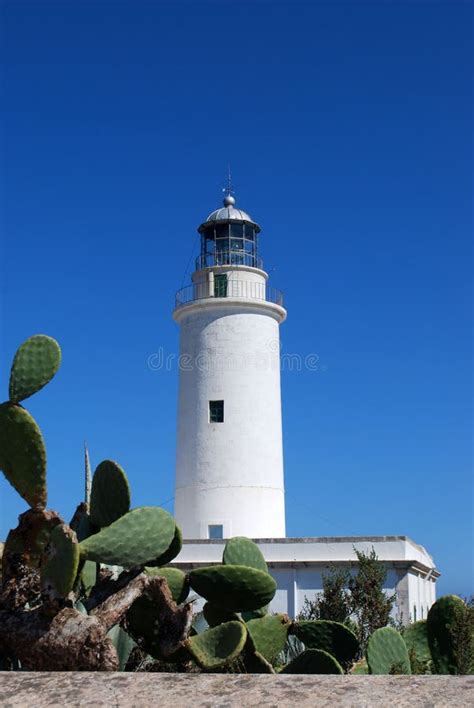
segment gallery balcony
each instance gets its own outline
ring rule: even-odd
[[[205,281],[192,284],[177,291],[175,298],[175,307],[179,308],[192,302],[207,299],[239,298],[250,300],[262,301],[272,303],[283,307],[283,292],[270,286],[265,282],[260,282],[244,280],[234,280],[230,279],[223,282],[217,279],[213,282]]]
[[[218,251],[202,254],[196,258],[196,270],[200,270],[211,267],[230,265],[237,265],[255,268],[262,269],[263,265],[262,259],[250,252],[235,250],[227,250],[225,251]]]

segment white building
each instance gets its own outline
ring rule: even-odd
[[[413,620],[424,617],[435,598],[435,582],[439,574],[425,549],[404,536],[386,537],[285,538],[285,511],[281,414],[279,326],[286,318],[282,294],[270,286],[259,255],[259,226],[247,213],[235,207],[235,199],[228,189],[223,208],[213,211],[199,228],[201,248],[191,284],[177,293],[173,317],[180,326],[180,357],[175,506],[175,516],[186,540],[175,565],[185,568],[221,562],[225,538],[241,535],[256,539],[279,586],[271,608],[295,616],[301,608],[305,596],[310,597],[322,589],[322,573],[333,567],[357,568],[355,549],[367,551],[374,549],[387,568],[387,591],[397,592],[397,613]]]

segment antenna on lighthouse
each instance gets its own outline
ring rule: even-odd
[[[223,190],[224,194],[224,206],[228,207],[234,205],[235,203],[234,191],[232,181],[230,163],[228,166],[227,183]]]

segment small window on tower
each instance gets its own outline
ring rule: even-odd
[[[209,421],[212,423],[220,423],[224,422],[224,400],[219,400],[217,401],[209,401]]]
[[[223,539],[223,525],[209,525],[208,528],[208,538],[211,539]]]

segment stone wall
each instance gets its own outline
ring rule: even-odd
[[[215,708],[229,708],[245,706],[290,706],[294,707],[335,706],[351,707],[384,706],[474,706],[474,677],[429,676],[425,677],[391,676],[312,676],[289,675],[283,676],[212,674],[187,675],[183,674],[131,673],[40,673],[16,672],[12,673],[0,673],[0,701],[3,708],[10,706],[90,706],[109,705],[118,708],[133,706],[185,706]]]

